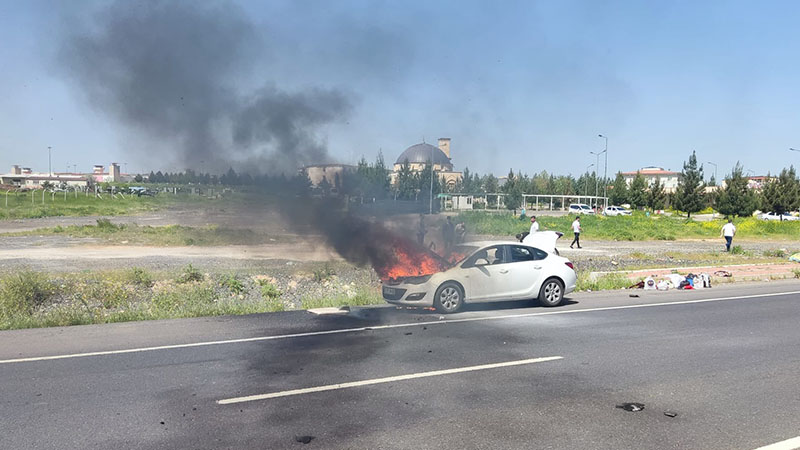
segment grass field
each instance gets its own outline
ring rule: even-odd
[[[221,227],[214,225],[195,227],[178,225],[156,226],[140,226],[133,224],[115,224],[110,219],[97,219],[97,225],[71,226],[59,226],[26,231],[0,234],[4,236],[40,236],[57,235],[81,238],[94,238],[101,239],[110,244],[123,244],[157,246],[193,246],[246,245],[262,244],[269,240],[273,242],[276,238],[261,234],[248,229],[233,229]]]
[[[647,217],[643,214],[637,213],[632,216],[607,217],[601,216],[581,216],[581,225],[583,229],[582,238],[624,241],[651,240],[670,240],[694,238],[718,237],[725,220],[720,219],[703,222],[667,216],[653,216]],[[501,215],[482,212],[464,212],[459,214],[457,220],[463,220],[471,233],[501,236],[511,236],[528,230],[530,224],[527,219],[523,220],[510,214]],[[734,219],[737,230],[737,238],[797,239],[800,235],[800,221],[766,221],[751,217]],[[553,230],[571,234],[571,224],[575,216],[541,216],[537,218],[542,230]]]

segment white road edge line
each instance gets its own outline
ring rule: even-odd
[[[754,449],[757,450],[794,450],[800,448],[800,436],[772,444]]]
[[[100,351],[81,353],[0,360],[0,364],[4,364],[45,361],[98,356],[102,356],[164,350],[264,341],[326,335],[400,328],[481,321],[500,320],[541,316],[641,308],[643,308],[736,300],[751,298],[765,298],[779,296],[800,294],[800,291],[785,292],[690,300],[681,301],[604,307],[529,313],[477,317],[458,319],[431,321],[361,327],[279,335],[190,343],[116,350]]]
[[[425,372],[371,379],[359,381],[334,384],[255,395],[231,398],[219,400],[216,403],[223,405],[255,401],[283,397],[350,388],[429,377],[476,371],[545,362],[563,359],[562,355],[496,363]]]

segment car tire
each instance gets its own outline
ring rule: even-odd
[[[456,312],[461,309],[464,303],[464,292],[460,285],[454,282],[444,282],[437,290],[434,299],[434,306],[438,312],[447,314]]]
[[[538,298],[541,305],[548,307],[554,307],[562,303],[564,292],[564,285],[558,278],[550,278],[544,282],[540,290],[539,296]]]

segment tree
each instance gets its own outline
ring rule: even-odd
[[[647,203],[650,208],[655,211],[664,209],[666,204],[667,196],[664,189],[664,185],[660,183],[660,179],[661,178],[657,177],[650,187],[647,197]]]
[[[395,190],[397,198],[406,200],[415,198],[416,192],[416,181],[408,160],[406,159],[398,172],[395,184]]]
[[[627,185],[625,181],[624,177],[621,172],[618,172],[609,195],[609,201],[614,205],[620,205],[628,202],[628,198]]]
[[[709,182],[708,181],[707,186],[713,187],[716,186],[716,180],[714,175],[711,175]]]
[[[763,188],[762,193],[762,205],[764,210],[773,212],[779,215],[797,209],[800,205],[800,184],[798,181],[794,167],[792,166],[788,169],[784,168],[781,172],[778,178],[770,179]]]
[[[635,176],[630,185],[628,193],[628,201],[633,209],[638,209],[645,206],[647,203],[647,194],[645,190],[647,186],[643,176],[637,171]]]
[[[698,169],[696,154],[694,150],[688,161],[684,163],[681,175],[674,198],[675,208],[679,210],[687,213],[690,219],[692,213],[702,210],[704,206],[704,196],[703,169],[702,164]]]
[[[143,178],[141,174],[137,174],[134,178],[134,181],[138,182],[142,182],[143,180]]]
[[[747,178],[743,176],[743,167],[737,162],[730,175],[725,178],[725,187],[719,194],[717,200],[717,210],[721,213],[727,216],[750,216],[757,207],[758,199],[754,192],[748,188]]]
[[[520,185],[520,177],[514,175],[513,170],[510,170],[506,183],[503,185],[502,190],[506,195],[504,199],[505,207],[510,210],[514,210],[521,207],[523,202],[523,192]]]

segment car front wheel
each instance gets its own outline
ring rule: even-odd
[[[547,280],[541,287],[539,295],[539,302],[543,305],[549,307],[559,306],[563,298],[564,290],[563,284],[560,280],[553,278]]]
[[[453,313],[458,311],[463,306],[464,300],[464,294],[462,289],[457,283],[451,282],[445,282],[437,289],[434,301],[434,307],[441,313]]]

